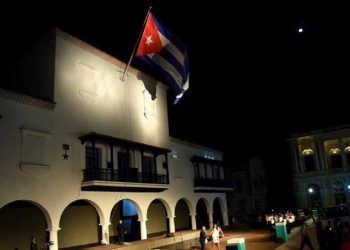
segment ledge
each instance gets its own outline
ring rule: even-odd
[[[85,191],[120,191],[141,192],[161,192],[170,188],[170,184],[163,184],[141,183],[123,182],[101,181],[85,181],[83,182],[82,183],[82,190]]]
[[[27,175],[32,177],[35,178],[39,178],[45,176],[50,173],[50,167],[49,165],[45,165],[26,163],[21,163],[20,166],[21,171]]]

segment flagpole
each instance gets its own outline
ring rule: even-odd
[[[130,66],[131,62],[134,57],[136,50],[138,46],[143,33],[144,29],[145,26],[149,15],[152,8],[152,6],[150,6],[145,18],[140,32],[138,36],[138,38],[136,42],[131,55],[129,59],[128,63],[125,68],[122,76],[121,79],[123,81],[125,80],[125,76]]]

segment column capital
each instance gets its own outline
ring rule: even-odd
[[[138,219],[139,222],[147,222],[148,220],[148,218],[144,218],[143,220]]]
[[[53,227],[55,228],[50,228],[46,229],[46,231],[51,232],[57,232],[62,229],[58,227]]]

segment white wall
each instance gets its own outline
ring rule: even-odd
[[[27,200],[34,201],[39,204],[47,219],[48,230],[56,230],[60,233],[60,218],[65,208],[75,200],[85,200],[93,205],[99,217],[101,225],[108,229],[112,209],[117,202],[127,198],[137,203],[140,221],[146,219],[149,205],[154,199],[160,199],[165,202],[170,216],[174,216],[176,203],[182,198],[186,198],[190,202],[192,214],[198,199],[205,197],[211,205],[215,197],[220,197],[226,205],[226,198],[224,193],[210,193],[202,194],[193,192],[193,167],[190,159],[194,154],[199,155],[206,153],[214,154],[218,160],[222,157],[219,152],[178,142],[170,142],[168,131],[168,124],[166,100],[166,89],[161,84],[157,84],[157,100],[153,103],[144,100],[145,81],[141,80],[142,75],[136,75],[131,70],[127,83],[119,80],[121,68],[69,43],[62,38],[58,38],[56,44],[55,100],[56,108],[52,111],[35,107],[6,99],[0,97],[0,131],[3,131],[0,141],[0,208],[15,200]],[[82,171],[85,167],[85,146],[80,143],[78,137],[92,131],[161,147],[169,148],[180,157],[176,159],[169,157],[169,174],[170,182],[169,189],[163,192],[151,193],[121,192],[105,192],[81,191]],[[22,153],[23,134],[21,128],[31,131],[44,139],[46,161],[41,164],[23,164]],[[62,144],[69,144],[69,159],[63,160]],[[97,77],[95,82],[89,82],[92,76]],[[144,115],[146,109],[148,116]]]

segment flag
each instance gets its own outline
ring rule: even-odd
[[[155,70],[160,73],[172,88],[174,89],[176,96],[175,105],[180,99],[189,87],[189,68],[187,52],[183,44],[174,36],[150,13],[149,13],[139,44],[136,56],[139,57]]]

